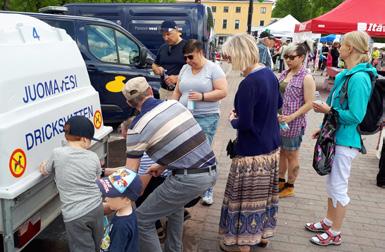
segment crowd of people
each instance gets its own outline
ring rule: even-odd
[[[40,165],[41,174],[54,173],[62,204],[62,212],[71,252],[103,251],[160,252],[164,241],[164,252],[183,252],[183,223],[189,216],[188,208],[200,201],[206,205],[214,204],[213,190],[218,174],[218,161],[211,147],[220,116],[219,102],[227,96],[227,78],[220,66],[205,58],[202,42],[195,40],[184,41],[175,21],[164,21],[161,28],[165,44],[160,48],[152,68],[155,74],[161,76],[162,83],[160,93],[161,99],[155,99],[151,88],[143,76],[128,80],[122,91],[128,104],[137,110],[138,114],[123,132],[126,142],[126,165],[122,167],[101,169],[97,155],[87,150],[93,138],[94,127],[86,117],[73,117],[66,122],[64,129],[68,145],[54,150],[49,160]],[[299,151],[306,128],[306,113],[312,109],[318,113],[339,113],[336,139],[336,153],[331,173],[327,177],[327,213],[321,221],[304,224],[306,229],[317,234],[309,241],[322,246],[341,244],[341,228],[350,199],[348,195],[348,182],[352,161],[362,148],[361,138],[356,129],[365,114],[371,90],[371,81],[368,73],[376,74],[376,69],[368,62],[369,36],[362,32],[351,32],[345,35],[341,43],[333,45],[342,60],[346,68],[336,77],[335,84],[326,102],[314,103],[315,81],[305,66],[309,56],[313,51],[313,43],[308,41],[301,43],[284,43],[280,52],[280,72],[278,79],[272,69],[274,64],[269,48],[273,47],[274,37],[268,32],[262,32],[258,43],[248,33],[231,36],[222,46],[222,57],[232,65],[232,69],[241,71],[243,77],[234,96],[234,107],[228,118],[228,123],[237,131],[237,137],[233,144],[233,156],[224,194],[218,226],[220,237],[219,245],[222,250],[248,252],[257,247],[265,247],[275,232],[278,218],[279,198],[294,196],[294,186],[299,173]],[[340,103],[340,91],[349,77],[348,99]],[[161,219],[167,219],[167,226],[162,225]],[[312,136],[317,137],[319,129]]]

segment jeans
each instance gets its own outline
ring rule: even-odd
[[[216,114],[211,114],[197,115],[193,116],[201,127],[205,134],[211,146],[216,131],[219,119],[219,114],[215,113]]]
[[[183,252],[182,243],[184,212],[184,205],[193,199],[201,195],[206,188],[214,185],[217,178],[217,174],[214,170],[210,172],[194,174],[178,175],[167,177],[165,181],[153,191],[136,211],[138,220],[139,240],[140,252],[162,252],[161,247],[154,224],[156,220],[166,216],[168,217],[167,236],[164,248],[166,252]]]
[[[194,117],[198,123],[201,127],[205,134],[208,140],[211,147],[214,136],[215,135],[219,119],[219,114],[216,113],[214,114],[195,115]],[[204,192],[203,197],[210,192],[212,196],[213,194],[213,187],[210,186],[207,191]]]

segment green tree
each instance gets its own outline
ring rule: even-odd
[[[289,14],[293,15],[297,19],[302,22],[319,16],[329,11],[337,6],[345,0],[277,0],[276,5],[272,12],[273,17],[283,17]]]
[[[345,0],[310,0],[312,1],[311,18],[317,17],[329,11],[337,6],[343,2]]]
[[[310,14],[312,5],[311,4],[311,0],[278,0],[274,9],[273,8],[272,16],[275,17],[284,17],[289,14],[290,14],[294,17],[300,21],[304,21],[308,19],[309,19]]]

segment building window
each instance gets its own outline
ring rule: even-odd
[[[227,19],[224,19],[223,22],[222,27],[223,29],[227,29]]]
[[[240,13],[241,11],[241,7],[236,7],[236,13]]]
[[[216,12],[216,6],[212,6],[212,8],[211,6],[212,12]]]
[[[264,20],[260,20],[259,26],[264,26]]]
[[[235,29],[238,30],[240,25],[240,21],[239,20],[235,20]]]
[[[267,13],[266,12],[266,7],[261,7],[260,9],[260,13],[263,14]]]
[[[229,7],[228,6],[224,6],[224,10],[223,8],[224,13],[228,13],[229,9]]]

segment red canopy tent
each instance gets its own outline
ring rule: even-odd
[[[332,10],[318,17],[297,25],[296,24],[295,31],[296,33],[301,32],[309,32],[325,34],[344,34],[351,31],[357,30],[366,31],[371,37],[385,37],[385,0],[346,0]]]

